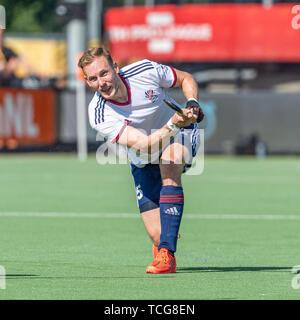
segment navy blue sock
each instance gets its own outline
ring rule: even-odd
[[[172,255],[176,250],[178,233],[181,221],[183,211],[184,203],[184,198],[183,191],[182,187],[178,186],[171,186],[163,186],[160,193],[160,210],[161,230],[160,243],[158,249],[167,248]]]

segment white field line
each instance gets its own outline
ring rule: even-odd
[[[140,213],[87,213],[81,212],[77,213],[73,212],[13,212],[0,212],[0,217],[28,217],[67,218],[90,218],[129,219],[135,219],[140,218]],[[279,215],[257,214],[200,214],[184,213],[183,216],[184,219],[214,219],[216,220],[220,219],[231,220],[300,220],[300,215]]]

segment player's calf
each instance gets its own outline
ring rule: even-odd
[[[164,248],[168,249],[172,255],[176,251],[178,236],[179,229],[183,212],[184,202],[184,197],[183,190],[181,186],[168,185],[163,185],[160,195],[160,211],[161,227],[161,231],[159,249]]]

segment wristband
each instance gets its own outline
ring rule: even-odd
[[[194,98],[189,98],[188,101],[192,101],[192,100],[198,103],[198,100]]]
[[[178,127],[174,124],[173,124],[171,119],[169,119],[169,121],[167,123],[168,128],[172,131],[174,131],[174,132],[179,130],[181,128]]]

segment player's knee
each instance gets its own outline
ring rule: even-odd
[[[168,165],[162,164],[160,165],[162,181],[163,185],[181,185],[181,176],[183,171],[184,165],[184,164],[177,165],[175,164],[170,164]]]
[[[175,154],[171,155],[173,156],[167,155],[165,155],[161,157],[161,163],[165,165],[180,165],[184,164],[185,160],[185,158],[183,154],[179,153]]]
[[[172,164],[179,165],[184,163],[185,161],[185,154],[186,150],[185,146],[180,143],[174,142],[175,143],[169,145],[163,152],[161,158],[161,163],[166,164]]]

